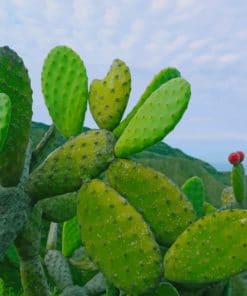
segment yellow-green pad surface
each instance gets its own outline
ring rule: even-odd
[[[0,93],[0,151],[1,151],[5,143],[7,136],[10,122],[11,116],[11,102],[9,98],[6,94],[2,93]]]
[[[204,283],[216,282],[230,277],[235,274],[247,269],[247,210],[226,210],[208,215],[200,219],[184,231],[178,238],[166,254],[164,259],[165,273],[165,278],[175,282],[199,284]]]
[[[113,62],[109,71],[106,76],[103,80],[93,80],[90,87],[89,98],[89,104],[91,112],[96,122],[100,128],[104,128],[110,130],[112,130],[119,124],[128,101],[131,88],[131,78],[129,69],[123,61],[117,59],[113,61]]]
[[[190,84],[182,78],[174,78],[161,86],[155,91],[151,95],[139,109],[127,126],[118,140],[115,147],[115,153],[117,157],[125,157],[138,152],[154,144],[164,138],[177,124],[186,110],[190,97]]]
[[[51,153],[43,163],[32,172],[26,184],[26,190],[34,199],[40,199],[78,190],[84,181],[96,177],[107,168],[109,164],[114,158],[113,148],[115,141],[113,134],[111,132],[104,130],[90,130],[70,140],[56,150]]]
[[[77,217],[75,215],[75,217],[63,223],[62,240],[62,252],[63,256],[71,256],[74,251],[82,245],[82,241],[81,241],[79,225],[77,221]]]
[[[88,253],[106,277],[113,285],[127,293],[134,295],[139,295],[156,286],[161,278],[163,268],[161,256],[159,248],[155,241],[152,233],[140,214],[120,195],[112,188],[99,180],[94,180],[82,186],[79,193],[78,216],[78,220],[81,227],[81,235],[84,241]]]
[[[163,84],[172,79],[178,77],[180,77],[180,73],[176,68],[172,68],[171,67],[163,69],[159,72],[159,73],[154,76],[152,80],[146,88],[144,92],[138,102],[135,106],[123,121],[115,128],[113,132],[116,137],[119,138],[122,133],[127,126],[131,119],[132,119],[139,109],[152,93],[157,89]]]
[[[195,219],[195,215],[191,204],[177,186],[164,175],[148,167],[146,167],[131,160],[118,159],[111,164],[107,171],[107,177],[110,185],[128,200],[130,204],[136,208],[143,216],[145,220],[151,227],[159,243],[169,245],[174,242],[178,235],[182,233]]]
[[[0,153],[0,183],[3,186],[8,187],[17,185],[21,176],[24,164],[26,148],[28,143],[31,124],[32,110],[32,90],[28,73],[22,60],[15,51],[6,46],[4,47],[0,47],[0,93],[5,93],[11,101],[11,117],[7,136],[5,144]]]
[[[88,94],[88,82],[86,70],[84,64],[79,55],[70,48],[66,46],[57,46],[50,51],[44,62],[42,73],[42,89],[47,107],[50,115],[59,131],[67,138],[77,135],[82,131],[82,127],[86,110]]]

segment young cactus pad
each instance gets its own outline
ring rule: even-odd
[[[159,247],[155,241],[152,233],[140,214],[120,195],[112,188],[99,180],[94,180],[83,185],[79,191],[78,220],[81,227],[81,235],[85,243],[86,250],[109,281],[118,288],[132,295],[138,295],[145,292],[156,285],[162,275],[162,261]]]
[[[196,176],[194,176],[186,181],[182,187],[182,190],[188,198],[192,204],[195,212],[196,212],[198,218],[202,217],[204,213],[204,209],[205,193],[204,185],[202,179]]]
[[[174,78],[161,86],[155,91],[151,95],[139,109],[126,128],[118,140],[115,147],[115,153],[117,157],[125,157],[138,152],[154,144],[164,138],[176,125],[180,120],[186,109],[189,101],[191,92],[190,89],[190,84],[182,78]]]
[[[243,165],[240,163],[233,166],[231,174],[231,182],[235,198],[240,204],[242,204],[244,200],[245,194],[245,171]]]
[[[200,219],[188,228],[178,237],[176,241],[168,251],[165,256],[164,260],[165,272],[165,278],[175,282],[199,284],[204,283],[216,282],[227,278],[246,269],[247,267],[246,253],[247,249],[247,210],[226,210],[208,215]]]
[[[47,107],[55,125],[66,138],[77,135],[81,132],[87,105],[88,91],[88,81],[85,67],[78,54],[68,47],[64,46],[57,46],[50,51],[44,62],[42,73],[42,89]]]
[[[83,182],[91,178],[95,177],[107,168],[109,164],[114,158],[113,151],[114,142],[115,142],[113,134],[105,130],[90,130],[70,140],[56,150],[52,152],[44,162],[32,172],[26,184],[26,191],[35,199],[40,199],[61,194],[78,190]]]
[[[146,167],[131,160],[118,159],[111,164],[107,171],[107,177],[110,185],[128,200],[130,204],[136,208],[143,216],[145,220],[151,227],[159,243],[169,245],[174,242],[178,235],[184,231],[195,219],[195,214],[190,203],[182,192],[164,175],[150,168]]]
[[[119,123],[122,117],[124,111],[126,107],[131,89],[131,78],[129,69],[123,61],[116,59],[111,66],[111,67],[105,78],[102,80],[93,80],[90,87],[89,98],[89,104],[91,112],[95,120],[99,127],[104,129],[113,130]]]
[[[6,94],[2,93],[0,93],[0,153],[6,141],[6,140],[10,122],[11,116],[11,102],[9,98]]]
[[[62,240],[62,252],[63,256],[67,256],[65,257],[71,256],[74,251],[81,246],[82,242],[81,240],[80,233],[79,225],[77,221],[77,217],[75,215],[75,217],[63,223]]]
[[[17,185],[21,176],[25,158],[25,152],[29,140],[32,112],[32,91],[27,70],[21,58],[13,50],[6,46],[4,47],[0,47],[0,93],[5,93],[9,98],[11,102],[11,117],[9,125],[8,132],[4,147],[0,152],[0,185],[8,187]]]
[[[157,89],[163,84],[172,79],[178,77],[180,77],[180,73],[176,68],[172,68],[170,67],[160,71],[152,80],[145,90],[138,102],[132,110],[122,122],[115,128],[113,132],[118,139],[122,133],[127,126],[131,119],[132,119],[139,109],[152,93]]]

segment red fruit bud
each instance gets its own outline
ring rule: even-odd
[[[228,157],[229,162],[234,165],[240,163],[240,155],[238,153],[234,152],[235,153],[231,153]]]
[[[239,154],[240,160],[241,163],[243,161],[245,156],[244,153],[245,152],[239,151],[235,152],[238,154]]]

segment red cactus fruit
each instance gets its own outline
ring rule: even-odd
[[[235,153],[239,154],[240,158],[240,162],[242,162],[244,160],[245,156],[243,151],[238,151]]]
[[[240,163],[240,155],[236,152],[232,153],[228,156],[228,158],[229,162],[234,165]]]

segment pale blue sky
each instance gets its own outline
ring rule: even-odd
[[[247,0],[209,0],[205,1],[191,0],[155,0],[151,1],[139,0],[25,0],[0,0],[0,27],[1,45],[9,45],[22,56],[30,72],[34,94],[34,120],[49,123],[50,119],[40,90],[40,74],[44,57],[53,46],[65,44],[76,50],[84,61],[88,71],[89,81],[104,76],[114,58],[124,59],[132,71],[132,92],[127,112],[134,105],[145,87],[155,73],[167,66],[177,67],[185,78],[190,81],[192,88],[192,96],[188,110],[177,127],[164,141],[179,148],[190,154],[208,161],[219,168],[230,169],[226,159],[229,152],[241,149],[247,153],[247,9]],[[95,126],[88,112],[85,124],[90,127]]]

